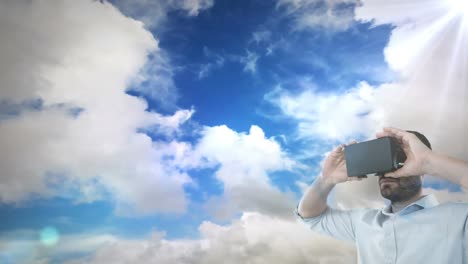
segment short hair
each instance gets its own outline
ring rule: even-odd
[[[412,131],[408,130],[406,131],[409,132],[417,136],[420,141],[428,147],[428,148],[432,150],[431,144],[427,138],[422,134],[416,131]]]

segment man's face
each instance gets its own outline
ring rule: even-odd
[[[379,185],[381,194],[384,198],[388,199],[393,202],[398,202],[405,201],[411,198],[415,195],[420,191],[422,187],[422,183],[421,176],[413,176],[396,178],[385,177],[381,175],[379,177]]]

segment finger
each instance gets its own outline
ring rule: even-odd
[[[347,146],[359,143],[355,140],[350,141],[347,145]]]
[[[383,130],[391,136],[397,138],[401,140],[410,133],[407,132],[403,130],[397,128],[391,127],[384,127]]]
[[[383,175],[381,176],[386,177],[394,177],[394,173],[390,172],[386,173]]]
[[[406,133],[405,131],[397,128],[388,126],[389,127],[384,127],[383,129],[384,131],[389,132],[393,134],[397,134]]]
[[[383,132],[377,132],[376,134],[377,139],[378,138],[390,136],[389,133],[382,131]]]
[[[339,146],[335,147],[336,148],[332,151],[338,153],[344,150],[345,144],[340,144]]]

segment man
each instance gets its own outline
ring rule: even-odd
[[[432,152],[429,141],[421,134],[412,131],[412,133],[394,128],[384,128],[383,132],[378,133],[377,137],[392,136],[400,142],[407,157],[403,167],[394,172],[379,176],[379,185],[382,196],[390,200],[390,204],[382,209],[368,209],[340,210],[328,207],[326,202],[328,195],[335,185],[347,181],[364,179],[347,176],[344,155],[344,145],[340,145],[328,155],[324,162],[321,174],[306,191],[295,212],[298,217],[314,231],[340,239],[352,241],[356,244],[359,264],[384,264],[396,263],[401,264],[426,263],[443,264],[468,263],[468,203],[452,203],[439,204],[433,194],[423,196],[421,181],[424,173],[449,180],[468,189],[468,163],[451,157]]]

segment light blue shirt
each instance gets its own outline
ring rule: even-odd
[[[364,209],[342,210],[329,208],[320,215],[312,218],[301,218],[296,207],[295,215],[312,230],[322,234],[334,237],[341,240],[346,240],[354,242],[357,248],[358,258],[358,263],[365,264],[468,264],[468,204],[452,202],[440,204],[434,195],[430,194],[409,205],[397,213],[391,213],[391,205],[381,209]]]

